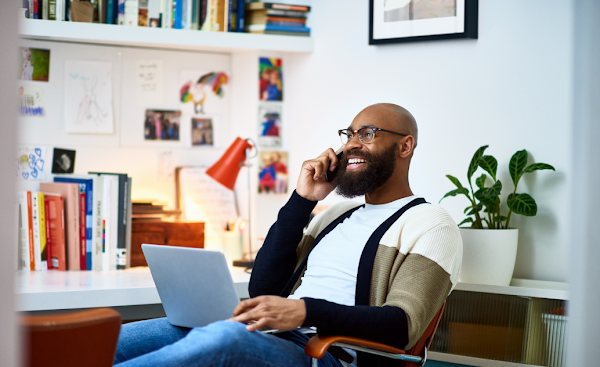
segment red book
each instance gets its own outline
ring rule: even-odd
[[[87,238],[86,221],[86,193],[84,188],[80,193],[80,270],[87,270],[86,253],[86,242]]]
[[[58,183],[40,182],[40,190],[46,193],[53,193],[62,195],[64,206],[64,225],[66,260],[66,268],[69,270],[80,270],[80,225],[79,221],[80,213],[79,203],[80,199],[79,197],[80,189],[78,184],[68,183]],[[56,256],[56,251],[54,255]]]
[[[32,195],[31,191],[27,191],[27,205],[29,224],[28,232],[29,236],[29,250],[30,266],[30,270],[35,270],[34,244],[33,227],[33,223],[32,200]]]
[[[51,246],[47,244],[48,250],[48,255],[49,263],[48,267],[50,270],[50,264],[53,269],[63,270],[67,270],[65,220],[65,208],[63,196],[59,194],[45,193],[46,218],[51,235]]]
[[[46,249],[47,269],[53,269],[52,262],[52,250],[51,229],[49,215],[49,205],[48,201],[44,195],[45,220],[45,224],[46,244]]]

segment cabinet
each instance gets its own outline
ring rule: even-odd
[[[568,299],[567,283],[563,283],[514,279],[509,287],[459,283],[448,299],[446,307],[430,349],[430,359],[476,366],[543,366],[560,367],[565,366],[567,318],[565,314],[565,304]]]

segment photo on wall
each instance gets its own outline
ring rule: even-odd
[[[181,111],[171,110],[152,110],[148,109],[145,114],[144,131],[144,140],[151,140],[180,141],[179,134],[181,116]]]
[[[259,106],[258,127],[258,143],[260,147],[272,148],[273,147],[281,147],[282,143],[281,134],[281,128],[282,106],[280,103],[272,102],[261,102]]]
[[[213,119],[204,117],[205,118],[201,118],[191,117],[191,132],[192,146],[214,146],[213,127]]]
[[[33,81],[48,82],[49,80],[50,50],[25,47],[20,47],[19,60],[19,79]]]
[[[283,82],[282,63],[282,59],[277,58],[259,57],[259,100],[264,101],[283,101]]]
[[[260,151],[259,180],[258,193],[265,194],[273,193],[274,194],[283,194],[287,193],[288,181],[288,152],[282,151]]]

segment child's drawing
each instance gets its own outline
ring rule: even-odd
[[[189,70],[183,70],[180,75],[180,87],[179,96],[183,112],[191,115],[206,114],[205,106],[213,107],[212,110],[215,111],[216,104],[221,104],[217,101],[222,99],[226,93],[225,91],[228,81],[228,75],[223,72],[205,72]]]
[[[46,177],[46,170],[47,172],[45,161],[46,151],[46,147],[39,147],[23,146],[17,148],[17,155],[15,163],[16,175],[20,179],[31,181],[34,180],[44,180]]]
[[[73,133],[113,133],[112,99],[111,62],[96,62],[67,60],[65,66],[65,109],[66,131]]]
[[[40,49],[25,47],[20,47],[21,53],[19,56],[20,61],[19,76],[20,80],[48,82],[49,78],[50,50],[46,49]]]

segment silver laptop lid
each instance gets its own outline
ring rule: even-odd
[[[192,327],[204,326],[210,323],[232,317],[233,311],[239,301],[234,285],[223,254],[219,252],[194,248],[159,245],[143,244],[142,249],[148,264],[167,317],[170,323],[177,326]]]

